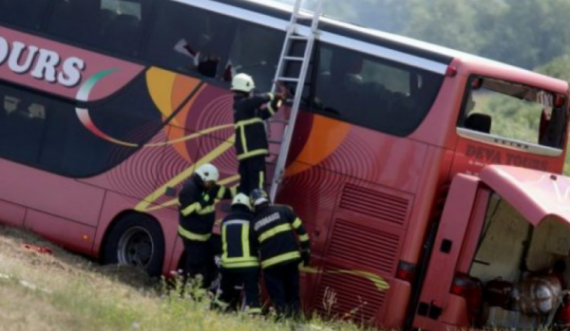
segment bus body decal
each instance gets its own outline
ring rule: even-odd
[[[86,85],[86,80],[109,69],[113,69],[113,79],[104,84],[99,84],[92,89],[89,100],[81,101],[95,101],[103,99],[113,94],[128,84],[139,74],[144,70],[143,66],[46,39],[2,27],[0,27],[0,79],[13,83],[30,87],[74,100],[80,94],[79,90]]]

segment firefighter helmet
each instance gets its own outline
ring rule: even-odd
[[[217,168],[213,165],[208,163],[201,166],[196,169],[195,173],[205,182],[211,181],[216,182],[218,181],[219,177],[219,173]]]
[[[235,76],[232,80],[232,85],[231,90],[234,91],[239,91],[247,93],[251,92],[255,87],[254,81],[252,77],[244,73],[240,73]]]
[[[267,195],[263,189],[257,188],[259,189],[255,189],[251,192],[250,197],[251,201],[254,206],[258,206],[262,204],[270,202],[269,201]]]
[[[251,204],[249,198],[244,193],[240,193],[236,195],[232,201],[232,206],[235,205],[242,205],[248,207],[248,209],[251,209]]]

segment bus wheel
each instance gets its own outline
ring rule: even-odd
[[[103,249],[103,264],[126,264],[134,266],[145,271],[152,277],[160,276],[162,272],[164,253],[165,255],[165,242],[163,232],[159,224],[150,217],[146,215],[136,213],[132,213],[124,216],[111,228]]]

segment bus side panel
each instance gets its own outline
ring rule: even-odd
[[[32,231],[40,234],[49,239],[57,242],[69,249],[81,253],[86,254],[90,253],[96,231],[95,227],[88,226],[66,219],[34,210],[28,208],[25,221],[25,227]]]
[[[26,208],[22,207],[15,204],[4,201],[0,201],[0,218],[1,222],[10,225],[19,227],[23,225],[26,212]]]
[[[57,175],[51,174],[23,165],[0,159],[0,167],[3,171],[0,175],[0,199],[55,215],[93,227],[97,226],[99,213],[104,194],[104,190]]]
[[[323,297],[328,289],[333,290],[337,293],[338,305],[335,312],[357,320],[371,322],[376,325],[386,327],[397,327],[402,325],[388,325],[386,318],[386,309],[394,299],[397,305],[406,306],[409,299],[409,288],[396,285],[392,286],[402,247],[402,239],[404,235],[413,199],[413,195],[355,180],[349,180],[343,184],[329,233],[324,263],[321,271],[322,275],[318,285],[318,298]],[[390,316],[390,321],[400,321],[404,319],[405,309]]]

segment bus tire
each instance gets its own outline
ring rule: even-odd
[[[102,261],[103,264],[129,264],[144,270],[150,277],[156,277],[161,276],[165,251],[165,240],[161,226],[150,216],[138,213],[130,213],[121,217],[110,229],[103,248]]]

